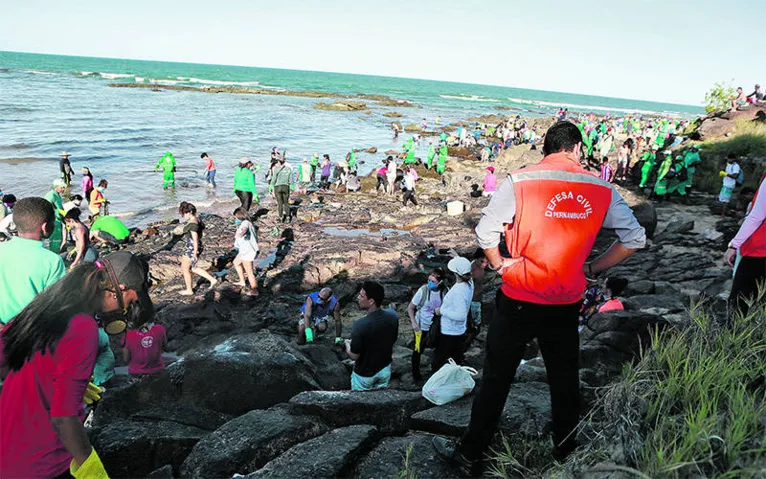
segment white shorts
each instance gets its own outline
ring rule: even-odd
[[[256,259],[257,252],[253,251],[248,251],[243,253],[239,253],[237,257],[243,262],[252,262]]]

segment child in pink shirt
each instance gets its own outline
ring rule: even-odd
[[[496,192],[497,184],[497,179],[494,173],[495,169],[493,166],[490,166],[485,169],[489,172],[485,176],[483,183],[483,196],[487,197],[492,196]]]
[[[165,368],[164,362],[162,358],[162,353],[167,343],[166,329],[160,325],[152,323],[148,323],[135,330],[129,330],[124,338],[122,342],[123,350],[123,359],[129,366],[128,371],[131,375],[152,374],[161,371]]]
[[[627,280],[623,278],[607,278],[604,295],[607,300],[598,308],[598,313],[617,310],[625,310],[622,302],[616,297],[621,294],[627,285]]]

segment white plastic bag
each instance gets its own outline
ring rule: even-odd
[[[454,360],[450,358],[448,363],[443,366],[434,374],[429,379],[423,387],[422,392],[422,396],[435,405],[442,405],[451,402],[471,393],[475,386],[475,382],[473,378],[477,373],[476,369],[457,365]]]

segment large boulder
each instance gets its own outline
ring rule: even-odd
[[[196,444],[180,468],[181,477],[208,478],[230,477],[235,473],[246,474],[257,470],[292,446],[322,434],[329,429],[320,420],[313,417],[292,415],[282,405],[266,410],[255,410],[228,422]]]
[[[378,426],[384,434],[401,434],[407,430],[407,423],[411,415],[430,406],[420,392],[413,392],[384,389],[380,390],[362,392],[356,391],[310,391],[299,394],[291,399],[289,403],[291,411],[296,414],[308,414],[317,416],[334,427],[342,427],[357,424],[368,424]]]
[[[356,425],[334,430],[316,438],[294,446],[256,472],[245,476],[247,479],[258,478],[284,478],[289,479],[302,477],[323,478],[348,477],[351,469],[356,463],[358,458],[373,445],[377,434],[377,427],[366,425]]]
[[[657,227],[657,213],[652,201],[644,201],[631,207],[636,218],[641,226],[645,229],[647,238],[653,238]]]
[[[455,469],[451,467],[437,455],[432,445],[432,435],[410,434],[403,437],[389,437],[384,439],[363,459],[359,463],[350,476],[361,478],[393,478],[400,477],[428,479],[449,479],[461,477]]]
[[[695,139],[706,141],[712,139],[726,136],[732,133],[735,129],[736,126],[735,121],[721,118],[712,117],[706,118],[696,130]]]
[[[138,381],[122,387],[107,389],[94,412],[92,423],[93,427],[103,427],[114,421],[127,418],[137,412],[154,407],[159,404],[166,404],[176,402],[180,397],[180,380],[173,374],[181,368],[181,364],[175,363],[159,373],[144,377]]]
[[[97,450],[111,478],[132,478],[145,476],[158,468],[170,464],[176,471],[198,441],[212,432],[211,431],[170,421],[154,421],[120,420],[100,429],[94,430],[91,436],[93,447]]]
[[[342,100],[344,101],[336,101],[332,103],[319,102],[314,105],[314,108],[319,110],[338,111],[355,111],[366,110],[367,108],[365,103],[356,101]]]
[[[580,358],[580,366],[583,371],[582,377],[591,386],[602,386],[612,377],[620,372],[624,363],[629,362],[636,358],[640,352],[642,346],[650,345],[650,332],[656,328],[665,327],[668,323],[658,315],[639,311],[611,311],[604,313],[599,313],[591,317],[580,334],[582,340]],[[647,301],[660,296],[655,295],[646,295]],[[632,297],[630,301],[640,297]]]
[[[184,358],[185,367],[181,397],[182,402],[205,407],[228,414],[239,415],[251,410],[267,408],[286,401],[300,392],[319,389],[313,365],[294,345],[266,331],[236,336],[210,350],[192,354]]]
[[[513,383],[505,405],[500,421],[499,429],[508,434],[521,434],[533,438],[545,433],[549,430],[551,418],[551,407],[549,389],[547,384],[539,382]],[[412,417],[411,428],[438,435],[461,436],[469,425],[474,394],[451,403],[416,413]]]

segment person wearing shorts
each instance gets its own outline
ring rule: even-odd
[[[729,204],[734,190],[737,184],[737,179],[740,173],[740,167],[736,161],[736,156],[733,154],[729,154],[727,158],[727,164],[725,169],[722,173],[722,187],[719,196],[719,202],[723,204],[723,209],[722,214],[726,215],[728,211],[728,204]]]
[[[341,336],[342,326],[340,318],[340,306],[338,300],[332,293],[331,288],[324,288],[319,291],[310,294],[301,308],[301,315],[298,321],[298,344],[303,344],[313,341],[314,332],[323,333],[328,329],[329,316],[332,315],[335,325],[336,338],[334,342],[339,343],[344,342]],[[307,329],[312,331],[307,333]]]

